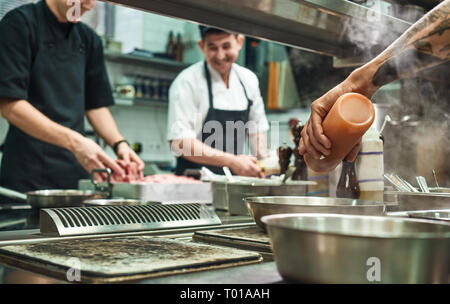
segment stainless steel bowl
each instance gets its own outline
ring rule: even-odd
[[[448,283],[450,260],[450,225],[431,221],[415,219],[371,216],[329,214],[304,214],[282,214],[266,216],[261,219],[267,226],[278,270],[284,279],[310,283]]]
[[[83,205],[87,207],[94,206],[98,207],[99,206],[127,206],[125,205],[132,206],[139,206],[146,205],[161,204],[161,202],[147,201],[142,200],[126,199],[98,199],[94,200],[88,200],[83,202]]]
[[[354,199],[334,198],[321,197],[299,196],[261,196],[259,197],[249,197],[245,198],[245,203],[250,213],[256,222],[261,228],[265,229],[265,224],[261,221],[261,217],[274,214],[297,213],[330,213],[343,214],[366,215],[385,215],[386,205],[381,202]]]

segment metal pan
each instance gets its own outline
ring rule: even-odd
[[[446,209],[448,210],[428,210],[420,211],[408,212],[408,216],[414,218],[418,218],[432,220],[436,220],[448,222],[450,223],[450,209]]]
[[[258,225],[265,230],[265,226],[260,217],[273,214],[296,213],[328,213],[343,214],[366,215],[385,215],[386,209],[386,205],[381,202],[355,199],[335,198],[303,196],[261,196],[259,197],[248,197],[244,199],[246,205],[250,213]]]
[[[385,195],[392,196],[396,204],[388,206],[388,211],[404,211],[427,210],[433,210],[450,209],[450,192],[441,192],[430,190],[433,191],[429,193],[417,192],[385,191]],[[441,190],[445,191],[449,188],[441,188]]]
[[[46,190],[40,190],[28,192],[26,194],[2,187],[0,187],[0,195],[14,199],[23,202],[27,203],[34,208],[46,208],[69,207],[77,207],[82,206],[82,201],[99,198],[105,198],[109,195],[103,192],[85,191],[71,189],[65,190],[58,189]]]
[[[103,206],[139,206],[148,205],[161,204],[161,202],[151,201],[140,200],[130,199],[96,199],[94,200],[85,200],[82,204],[87,207],[91,207],[96,206],[94,207]]]
[[[405,218],[333,214],[303,214],[283,214],[266,216],[261,219],[266,224],[271,242],[278,271],[284,279],[308,283],[366,283],[448,283],[450,260],[450,225],[434,221]]]

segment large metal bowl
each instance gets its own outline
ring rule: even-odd
[[[330,213],[343,214],[366,215],[385,215],[386,207],[384,203],[380,202],[365,200],[338,198],[317,197],[301,196],[264,196],[260,197],[249,197],[245,198],[245,204],[257,224],[265,230],[265,226],[260,217],[274,214],[297,213]]]
[[[261,219],[267,226],[278,270],[284,279],[291,281],[295,281],[311,283],[448,283],[450,260],[450,225],[426,220],[372,216],[328,214],[304,214],[283,214],[266,216]]]

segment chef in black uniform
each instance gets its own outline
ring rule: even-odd
[[[119,166],[93,141],[84,136],[84,114],[96,132],[107,144],[113,148],[117,156],[127,162],[137,162],[140,170],[144,169],[144,164],[129,146],[120,133],[108,108],[114,103],[105,65],[101,40],[92,29],[78,21],[82,14],[94,7],[96,0],[81,0],[69,7],[66,0],[42,0],[38,3],[24,5],[9,12],[0,22],[0,109],[2,116],[10,123],[5,142],[0,174],[0,185],[23,192],[41,189],[66,189],[77,188],[79,179],[88,178],[93,168],[109,168],[118,175],[125,175],[124,170]]]
[[[215,28],[200,26],[201,39],[197,43],[204,55],[205,59],[194,64],[181,72],[174,81],[169,90],[169,103],[167,136],[172,149],[178,156],[177,161],[176,174],[181,175],[185,173],[187,169],[197,169],[203,166],[218,174],[223,174],[222,166],[228,166],[234,174],[246,176],[264,177],[262,170],[257,163],[257,159],[268,157],[266,133],[269,128],[265,113],[257,76],[250,70],[235,63],[237,59],[244,40],[242,35],[231,33]],[[250,144],[252,155],[243,154],[246,135]],[[239,126],[245,126],[245,130],[239,130]]]

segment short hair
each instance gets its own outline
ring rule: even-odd
[[[236,33],[228,32],[228,31],[217,28],[204,26],[200,25],[199,27],[201,38],[203,41],[207,34],[219,34],[224,33],[232,35],[233,33],[236,37],[237,35]]]

